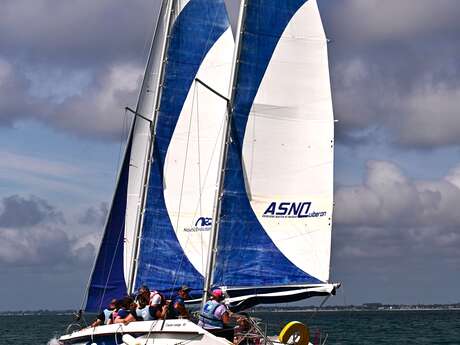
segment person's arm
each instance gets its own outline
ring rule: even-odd
[[[155,317],[158,319],[164,319],[168,311],[168,305],[163,305],[161,309],[156,308]]]
[[[91,327],[95,327],[100,325],[104,323],[105,319],[105,314],[103,312],[98,315],[96,320],[89,326]]]
[[[100,325],[101,325],[102,321],[103,320],[100,320],[99,318],[95,320],[90,326],[92,328],[96,327]]]
[[[180,316],[181,316],[188,319],[190,318],[190,316],[187,309],[186,309],[184,305],[179,302],[176,302],[174,306],[175,309],[179,312]]]
[[[222,314],[222,319],[221,319],[224,324],[228,324],[230,321],[230,317],[228,312],[227,311]]]
[[[136,319],[130,312],[129,315],[124,318],[118,317],[114,320],[114,323],[122,323],[126,325],[133,321],[136,321]]]

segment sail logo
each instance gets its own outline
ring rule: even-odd
[[[271,202],[265,211],[262,217],[276,218],[299,218],[318,217],[322,217],[327,215],[325,211],[320,212],[310,211],[312,203],[310,202]]]
[[[186,232],[194,232],[209,231],[211,230],[212,222],[212,218],[208,217],[199,217],[195,222],[193,227],[184,228],[185,233]]]

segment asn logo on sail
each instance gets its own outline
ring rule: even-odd
[[[184,229],[185,232],[194,232],[207,231],[211,230],[212,222],[212,218],[208,217],[199,217],[195,222],[195,223],[193,227],[185,228]]]
[[[312,203],[310,202],[271,202],[265,211],[262,217],[279,218],[297,218],[318,217],[322,217],[327,215],[325,211],[320,212],[310,211]]]

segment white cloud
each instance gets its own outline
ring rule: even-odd
[[[339,230],[334,233],[340,238],[337,250],[344,257],[352,257],[387,258],[396,256],[403,257],[410,253],[414,259],[426,256],[435,257],[439,260],[445,258],[454,258],[460,261],[460,255],[456,248],[460,245],[460,214],[457,209],[460,202],[460,189],[451,182],[459,171],[452,172],[450,176],[437,180],[426,181],[409,179],[395,163],[384,161],[370,161],[367,166],[366,174],[363,184],[338,188],[335,197],[336,202],[335,213],[335,225]]]

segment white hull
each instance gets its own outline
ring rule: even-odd
[[[169,345],[181,343],[185,343],[188,345],[229,345],[231,343],[223,338],[217,337],[188,320],[174,319],[176,320],[164,320],[133,322],[127,325],[117,324],[107,325],[83,329],[61,337],[59,341],[63,344],[85,345],[90,344],[104,345],[119,344],[133,345],[137,344],[148,345]]]

